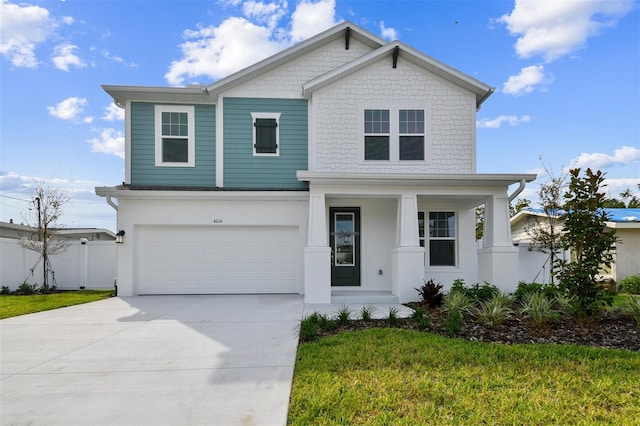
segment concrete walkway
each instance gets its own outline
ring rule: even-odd
[[[7,319],[0,321],[0,423],[4,426],[15,425],[285,425],[297,345],[297,325],[303,314],[303,297],[295,295],[215,296],[153,296],[118,298]]]

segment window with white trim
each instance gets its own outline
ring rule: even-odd
[[[456,266],[456,219],[455,212],[451,211],[429,211],[428,230],[428,254],[430,266]]]
[[[424,110],[414,109],[416,110],[401,109],[399,112],[399,161],[407,160],[420,161],[424,160],[424,141],[425,123]]]
[[[194,106],[161,105],[155,105],[155,166],[178,167],[195,167],[195,129]]]
[[[425,138],[426,118],[424,109],[365,109],[363,122],[364,128],[364,160],[368,161],[377,160],[406,161],[425,161]]]
[[[390,111],[381,109],[365,109],[364,114],[364,160],[390,160]]]
[[[279,124],[281,113],[251,113],[253,124],[253,156],[279,156]]]

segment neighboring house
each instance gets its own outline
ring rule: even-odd
[[[55,239],[76,240],[85,239],[89,241],[115,241],[116,237],[112,231],[99,228],[54,228],[53,230]],[[0,237],[18,239],[22,238],[33,239],[37,234],[37,227],[28,226],[11,222],[0,222]]]
[[[476,111],[495,89],[398,41],[387,42],[350,22],[346,22],[210,85],[173,88],[126,86],[102,86],[125,111],[125,180],[121,186],[95,188],[118,212],[118,229],[125,232],[123,244],[118,244],[118,286],[120,295],[211,293],[301,293],[307,303],[394,301],[417,300],[416,288],[429,278],[449,285],[459,277],[470,283],[486,280],[508,290],[516,289],[518,248],[513,247],[509,223],[509,202],[535,174],[476,174]],[[475,206],[486,205],[484,247],[477,251],[475,239]],[[508,194],[509,185],[520,183],[514,194]]]
[[[607,229],[615,230],[618,240],[615,246],[614,261],[610,268],[603,268],[603,276],[619,281],[628,276],[640,273],[640,208],[606,208],[605,211],[609,219],[606,223]],[[531,235],[527,230],[549,219],[542,209],[527,208],[522,210],[511,218],[511,230],[514,241],[526,246],[531,242]],[[562,219],[555,228],[559,234],[562,230]],[[560,253],[560,257],[569,258],[570,253]],[[533,252],[530,256],[537,256]],[[559,217],[562,218],[562,212]],[[544,266],[548,268],[548,264]]]

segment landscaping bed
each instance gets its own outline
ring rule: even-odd
[[[446,325],[447,313],[439,309],[428,310],[429,325],[421,330],[444,336],[461,338],[467,340],[502,344],[541,343],[569,344],[594,347],[640,351],[640,328],[630,315],[614,311],[605,312],[601,317],[591,322],[583,324],[576,321],[572,316],[567,314],[541,328],[535,326],[532,321],[515,316],[510,317],[501,324],[493,327],[488,326],[470,316],[464,317],[462,329],[452,336],[448,333]],[[329,330],[322,328],[318,330],[318,337],[332,335],[348,331],[387,327],[418,330],[416,322],[410,318],[395,319],[392,326],[387,319],[363,321],[359,319],[351,320],[345,325],[336,324],[334,328]],[[358,312],[352,312],[352,317],[357,316]],[[418,307],[415,303],[409,307]]]

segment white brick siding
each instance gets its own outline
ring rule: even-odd
[[[400,58],[396,69],[392,68],[391,57],[389,56],[324,88],[318,90],[313,93],[310,129],[310,149],[314,149],[310,170],[321,171],[402,172],[407,173],[475,173],[475,96],[407,61]],[[363,112],[364,108],[412,108],[424,108],[426,112],[426,135],[425,162],[408,161],[364,162],[363,157]]]

